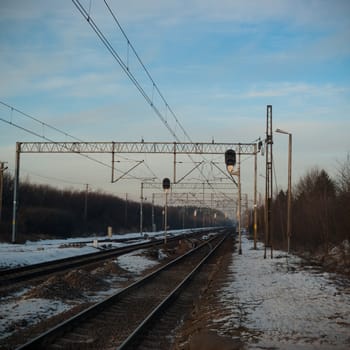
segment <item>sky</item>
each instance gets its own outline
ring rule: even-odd
[[[101,41],[72,1],[0,0],[0,160],[7,162],[9,172],[14,173],[15,145],[17,141],[72,141],[71,136],[86,141],[145,141],[174,142],[174,134],[182,141],[189,141],[182,128],[193,142],[253,142],[259,138],[266,139],[266,105],[273,105],[273,129],[280,128],[293,134],[293,184],[315,166],[324,169],[335,178],[340,164],[345,161],[350,151],[350,52],[350,2],[346,0],[289,0],[186,1],[135,0],[106,2],[129,40],[129,44],[103,1],[91,0],[80,2],[125,66],[133,75],[172,131],[168,129]],[[117,155],[118,175],[123,174],[139,161],[145,160],[123,180],[110,184],[111,172],[109,167],[76,155],[21,154],[21,179],[66,188],[84,189],[88,183],[91,191],[99,190],[139,200],[141,182],[156,176],[158,184],[165,177],[172,177],[172,158],[164,155]],[[274,188],[286,190],[288,139],[286,135],[274,134]],[[209,181],[223,181],[225,169],[224,156],[205,156],[205,165],[188,177],[188,181],[203,182],[202,172]],[[242,191],[251,199],[253,171],[253,157],[243,157],[241,168]],[[264,196],[265,157],[258,155],[259,191]],[[179,178],[193,167],[192,160],[185,157],[178,159],[177,171]],[[111,154],[94,156],[110,166]],[[133,48],[148,72],[148,76],[135,55]],[[55,131],[39,122],[52,126],[63,132]],[[202,161],[203,157],[196,156],[194,161]],[[27,132],[12,124],[31,130]]]

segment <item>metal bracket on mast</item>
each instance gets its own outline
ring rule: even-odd
[[[121,179],[126,175],[128,174],[137,167],[141,164],[144,163],[144,160],[140,161],[138,161],[136,165],[135,165],[125,172],[120,176],[116,179],[114,179],[114,159],[113,161],[112,174],[112,178],[111,182],[114,183],[115,183]],[[114,158],[114,153],[113,156]]]
[[[181,178],[177,181],[173,183],[175,184],[178,184],[183,180],[189,175],[202,164],[205,162],[203,161],[200,162],[193,168],[188,172]]]
[[[215,166],[223,175],[235,183],[235,184],[238,188],[238,183],[236,181],[231,174],[231,176],[230,176],[227,174],[219,167],[217,165],[215,162],[211,162],[211,164]]]

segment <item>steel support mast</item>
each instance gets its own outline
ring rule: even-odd
[[[270,248],[271,258],[273,258],[272,232],[272,209],[273,187],[273,157],[272,148],[273,144],[272,123],[272,105],[267,105],[266,131],[266,141],[265,139],[266,147],[266,170],[265,193],[265,240],[264,259],[267,255],[267,248]]]

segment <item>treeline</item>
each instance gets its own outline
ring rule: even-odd
[[[19,184],[18,214],[17,218],[18,230],[18,236],[21,240],[38,237],[67,237],[94,234],[106,234],[108,226],[112,226],[114,233],[138,232],[140,228],[140,202],[122,199],[116,196],[99,192],[91,192],[72,190],[61,190],[45,185],[32,184],[26,181]],[[199,227],[214,224],[210,219],[216,212],[216,225],[224,224],[225,219],[223,213],[206,208],[199,210],[193,207],[168,207],[168,225],[170,229],[189,228]],[[2,218],[0,225],[0,241],[11,241],[11,231],[13,200],[13,178],[5,173],[4,180]],[[143,231],[152,231],[152,204],[143,202]],[[154,223],[158,231],[164,227],[163,220],[163,206],[154,206]],[[197,216],[192,215],[196,209]]]
[[[292,226],[291,249],[303,249],[311,251],[322,248],[326,253],[331,246],[340,243],[345,240],[350,240],[350,157],[344,163],[339,165],[337,173],[333,180],[325,170],[316,168],[309,170],[298,182],[294,187],[292,191]],[[287,208],[287,192],[280,191],[273,202],[272,238],[273,244],[281,248],[287,247],[286,236]],[[264,242],[264,209],[262,206],[259,210],[260,239]]]

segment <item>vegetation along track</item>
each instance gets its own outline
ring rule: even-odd
[[[23,349],[113,349],[121,346],[125,348],[144,332],[145,328],[161,314],[161,310],[168,305],[170,301],[178,292],[177,288],[184,286],[186,282],[200,267],[228,235],[217,235],[180,257],[103,301],[91,307],[18,348],[18,350]]]

